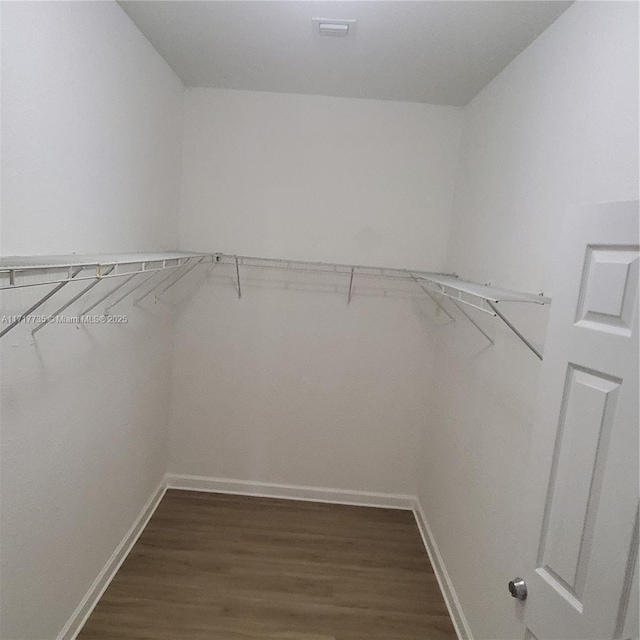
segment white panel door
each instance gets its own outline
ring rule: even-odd
[[[539,403],[532,444],[530,541],[523,576],[527,589],[524,612],[527,640],[606,640],[638,637],[637,596],[639,400],[638,360],[639,356],[638,329],[639,217],[638,202],[621,202],[595,206],[571,214],[565,226],[564,240],[556,269],[556,283],[542,367]]]

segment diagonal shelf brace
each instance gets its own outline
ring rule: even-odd
[[[154,272],[135,286],[122,296],[118,298],[115,302],[113,302],[105,308],[105,314],[106,316],[111,308],[112,308],[142,286],[153,278],[159,271],[154,271]]]
[[[190,272],[198,266],[203,263],[205,257],[202,257],[193,264],[191,265],[181,273],[171,282],[166,286],[156,293],[155,297],[157,298],[173,286]],[[175,275],[175,273],[171,275]]]
[[[354,273],[355,267],[351,267],[350,277],[348,295],[348,304],[351,302],[352,298],[352,294],[354,277]]]
[[[138,275],[138,273],[134,273],[127,278],[122,282],[112,289],[98,300],[82,312],[80,315],[83,316],[103,302],[118,290],[124,286],[134,278]]]
[[[543,355],[504,315],[500,312],[495,304],[489,301],[487,301],[488,304],[495,313],[532,352],[541,360],[543,360]]]
[[[45,326],[50,323],[53,319],[79,299],[101,281],[101,276],[100,276],[88,285],[77,294],[51,314],[43,321],[36,326],[30,333],[34,335]],[[115,266],[111,266],[103,275],[109,275],[115,268]]]
[[[53,289],[42,297],[33,305],[28,309],[18,318],[10,324],[10,325],[0,332],[0,339],[32,313],[65,286],[83,270],[83,267],[78,267],[71,271],[69,280],[67,280],[59,284]]]
[[[455,317],[449,313],[439,301],[435,297],[420,281],[413,273],[408,272],[413,281],[423,290],[436,305],[442,311],[455,323]]]
[[[135,300],[133,304],[136,305],[153,292],[157,289],[157,287],[174,277],[176,272],[173,269],[178,270],[185,266],[189,262],[187,262],[174,266],[171,271],[166,277],[165,277],[155,284],[154,286],[141,296]]]
[[[455,299],[449,298],[456,307],[469,321],[471,323],[475,326],[477,330],[481,332],[486,339],[494,346],[494,341],[485,331],[466,311]]]
[[[241,293],[241,286],[240,277],[239,264],[239,260],[238,256],[235,256],[236,278],[237,276],[237,289],[238,297],[240,300],[242,296]]]

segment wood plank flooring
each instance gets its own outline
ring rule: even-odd
[[[139,539],[80,633],[80,640],[448,640],[457,638],[411,512],[405,511],[169,490]]]

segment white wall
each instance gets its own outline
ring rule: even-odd
[[[2,58],[2,206],[1,246],[3,255],[23,255],[83,252],[120,252],[175,248],[178,222],[176,214],[180,179],[176,150],[181,144],[181,82],[114,2],[79,2],[47,3],[3,3]]]
[[[185,112],[185,143],[180,230],[182,248],[272,257],[420,268],[440,269],[444,259],[462,116],[461,109],[418,104],[226,90],[187,89]]]
[[[243,298],[237,300],[231,272],[217,268],[178,322],[175,346],[170,472],[365,491],[414,493],[416,484],[416,455],[419,432],[428,408],[425,400],[431,372],[433,311],[418,288],[411,285],[402,298],[382,296],[381,284],[356,280],[354,302],[346,304],[348,280],[318,282],[300,276],[286,282],[281,275],[243,272]],[[214,90],[188,90],[186,101],[184,164],[180,233],[183,247],[263,256],[435,269],[442,268],[461,125],[460,109],[347,99]]]
[[[169,471],[174,473],[338,489],[415,495],[417,453],[421,427],[428,409],[427,391],[430,380],[434,331],[440,326],[431,306],[419,290],[385,291],[363,290],[362,279],[356,278],[353,301],[348,305],[345,279],[335,279],[336,291],[323,278],[288,278],[247,269],[241,273],[242,299],[236,298],[233,270],[223,267],[213,271],[209,283],[198,291],[177,323],[175,346]]]
[[[171,315],[158,307],[142,306],[134,310],[125,303],[113,310],[129,316],[127,326],[49,326],[38,334],[35,345],[29,344],[29,326],[19,327],[2,339],[2,400],[1,637],[13,640],[51,640],[56,637],[160,481],[166,469],[166,440],[171,348]],[[2,246],[3,254],[151,250],[177,245],[177,208],[181,144],[182,84],[114,2],[2,3]],[[20,313],[48,287],[36,287],[4,294],[1,314]],[[41,309],[47,314],[78,290],[78,285],[69,285]],[[116,284],[108,281],[95,287],[86,304]],[[83,310],[78,303],[67,311],[71,316]]]
[[[525,291],[554,293],[549,264],[565,211],[575,204],[638,198],[638,8],[636,3],[577,2],[471,102],[466,109],[462,148],[446,267],[467,278]],[[521,570],[522,516],[526,494],[530,431],[534,415],[539,362],[499,321],[482,316],[477,319],[496,337],[496,347],[484,350],[483,338],[470,327],[445,328],[434,360],[433,418],[424,434],[420,498],[476,640],[522,638],[522,624],[505,585]],[[547,312],[507,304],[503,310],[540,344],[543,340]]]

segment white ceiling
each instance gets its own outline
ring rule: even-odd
[[[406,101],[463,106],[563,12],[572,3],[559,1],[444,1],[283,1],[121,0],[120,5],[185,83],[192,87],[209,87]],[[345,38],[319,37],[312,28],[312,18],[357,19],[356,36]]]

